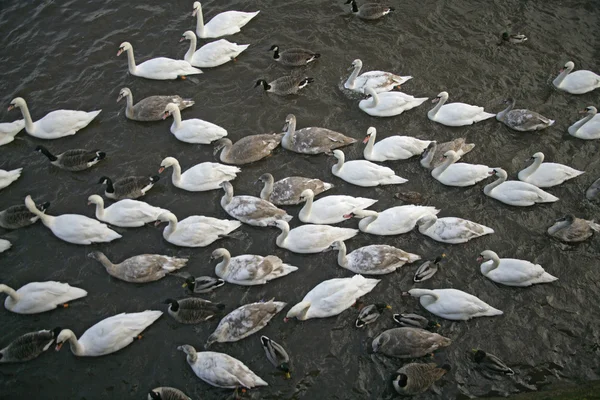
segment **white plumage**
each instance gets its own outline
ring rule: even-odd
[[[360,231],[353,229],[334,227],[327,225],[316,225],[312,224],[302,225],[291,230],[288,223],[282,220],[277,220],[270,225],[278,227],[282,233],[277,237],[276,242],[277,246],[284,248],[297,253],[316,253],[321,252],[329,248],[334,241],[345,241],[355,236]]]
[[[394,171],[390,168],[378,165],[366,160],[356,160],[345,162],[345,157],[343,152],[339,150],[334,150],[333,154],[339,160],[332,168],[332,174],[354,185],[365,187],[371,187],[381,185],[401,184],[409,181],[396,175]]]
[[[530,166],[522,170],[518,174],[519,180],[532,184],[540,188],[545,188],[559,185],[570,179],[574,178],[584,173],[586,171],[580,171],[565,165],[556,163],[544,163],[544,154],[541,152],[537,152],[532,156],[533,162]]]
[[[217,240],[224,237],[242,225],[239,221],[229,220],[224,220],[203,216],[191,216],[179,221],[175,215],[170,212],[161,214],[158,218],[159,221],[169,223],[167,227],[163,230],[163,235],[164,239],[177,246],[190,247],[205,247]]]
[[[459,126],[470,125],[483,120],[495,117],[495,114],[485,112],[483,107],[475,106],[463,103],[456,102],[456,103],[445,104],[448,98],[448,92],[441,92],[432,102],[438,104],[427,113],[429,119],[447,126]]]
[[[145,202],[136,200],[126,199],[114,203],[108,207],[104,209],[104,200],[99,195],[93,195],[88,198],[88,204],[96,204],[95,216],[99,220],[115,226],[124,227],[141,227],[148,223],[156,221],[161,213],[168,212],[168,210],[152,206]]]
[[[476,317],[493,316],[502,315],[503,312],[493,307],[476,297],[460,290],[454,289],[412,289],[407,292],[412,296],[419,298],[422,306],[434,315],[450,320],[461,320],[465,321]]]
[[[70,301],[87,296],[87,291],[64,283],[53,281],[45,282],[32,282],[23,286],[16,291],[5,285],[0,285],[0,293],[6,293],[10,297],[7,297],[4,303],[6,309],[13,312],[21,314],[34,314],[52,310]]]
[[[135,61],[132,45],[128,42],[123,42],[120,46],[117,55],[118,56],[125,51],[127,52],[129,74],[149,79],[160,80],[171,80],[180,78],[188,75],[201,74],[201,70],[191,66],[186,60],[178,60],[162,57],[154,58],[137,65]]]
[[[173,167],[172,180],[173,185],[181,189],[192,191],[205,191],[219,189],[222,182],[233,180],[241,170],[239,167],[225,165],[220,163],[206,162],[194,165],[182,174],[179,161],[172,157],[167,157],[161,163],[159,173],[163,172],[165,168]]]

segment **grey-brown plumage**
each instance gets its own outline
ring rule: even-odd
[[[0,212],[0,227],[7,229],[16,229],[28,226],[34,224],[40,217],[30,212],[25,205],[14,205]],[[41,212],[45,212],[51,204],[48,202],[36,205]]]
[[[227,164],[240,165],[251,163],[262,159],[271,155],[272,151],[280,144],[284,133],[278,134],[266,134],[250,135],[238,140],[234,145],[229,138],[222,138],[215,142],[214,155],[220,151],[220,161]]]
[[[347,0],[345,4],[351,4],[351,11],[357,16],[362,19],[369,20],[373,20],[378,19],[394,11],[394,7],[387,6],[377,3],[366,3],[358,7],[355,0]]]
[[[457,138],[451,141],[439,144],[435,141],[431,142],[422,154],[420,162],[422,166],[429,169],[433,169],[445,162],[442,158],[447,151],[452,150],[461,156],[471,151],[475,146],[475,144],[467,144],[465,138]]]
[[[180,390],[172,387],[158,387],[149,391],[148,396],[148,400],[193,400]]]
[[[225,193],[220,202],[223,209],[231,216],[246,224],[264,227],[277,220],[282,220],[289,222],[293,217],[287,214],[285,210],[278,208],[271,203],[256,197],[243,195],[233,196],[233,188],[230,182],[224,181],[219,185],[224,189]]]
[[[432,260],[428,260],[419,267],[415,273],[413,279],[414,282],[422,282],[431,278],[435,275],[439,268],[439,264],[443,261],[446,256],[447,255],[443,254],[439,256]]]
[[[285,307],[287,303],[275,301],[272,299],[266,302],[257,302],[244,305],[234,310],[223,318],[214,332],[209,337],[205,346],[207,349],[213,342],[234,342],[244,338],[258,331],[267,325],[270,320]]]
[[[418,192],[410,191],[405,191],[403,192],[399,192],[394,195],[394,197],[406,203],[417,205],[422,205],[426,203],[429,197]]]
[[[368,305],[361,308],[355,324],[356,327],[361,328],[367,325],[375,322],[381,315],[385,309],[391,309],[391,306],[384,303],[376,303],[374,304]]]
[[[564,242],[581,242],[592,236],[594,231],[600,232],[600,225],[594,222],[575,217],[572,215],[568,215],[558,220],[547,230],[548,234]]]
[[[62,329],[63,328],[56,328],[53,330],[42,330],[25,334],[12,341],[8,346],[0,350],[0,363],[24,362],[36,358],[50,347]]]
[[[162,120],[166,106],[171,103],[176,104],[180,110],[190,107],[196,103],[190,99],[184,99],[177,95],[161,95],[148,97],[140,101],[134,105],[131,90],[128,88],[124,88],[120,91],[117,103],[125,97],[127,98],[126,112],[125,113],[127,118],[136,121],[158,121]]]
[[[392,319],[401,326],[406,327],[411,327],[425,329],[431,331],[440,328],[440,324],[434,321],[428,319],[420,315],[416,314],[393,314]]]
[[[407,263],[411,263],[421,259],[419,255],[408,253],[395,247],[387,245],[369,245],[356,249],[348,254],[346,254],[347,250],[344,242],[337,241],[332,244],[331,248],[338,251],[338,265],[351,271],[358,274],[381,275],[393,272]]]
[[[113,183],[111,179],[103,175],[98,182],[100,184],[106,184],[105,197],[116,200],[129,199],[135,199],[144,196],[148,190],[150,190],[160,178],[159,176],[153,176],[149,177],[145,176],[132,176],[120,179]]]
[[[221,279],[208,276],[203,276],[196,278],[190,275],[191,276],[186,277],[186,280],[182,287],[186,287],[193,293],[201,294],[210,292],[224,285],[225,281]]]
[[[393,385],[397,392],[402,395],[413,395],[425,392],[437,381],[443,377],[450,369],[450,365],[446,364],[439,368],[435,363],[410,363],[397,370],[397,375],[393,381]]]
[[[435,333],[422,329],[416,328],[402,327],[390,329],[382,333],[373,340],[372,345],[373,352],[383,354],[391,357],[404,358],[418,358],[432,353],[437,349],[449,346],[452,340]]]
[[[289,75],[281,77],[271,82],[261,79],[256,82],[255,87],[262,85],[263,89],[268,92],[283,96],[288,95],[297,94],[298,91],[314,81],[314,78],[304,77],[298,77]]]
[[[224,310],[225,305],[194,297],[178,300],[168,299],[163,302],[170,305],[168,308],[168,313],[177,321],[184,324],[197,324],[208,320],[212,318],[217,314]]]
[[[105,158],[107,153],[98,150],[72,149],[55,156],[48,149],[40,145],[35,148],[35,151],[42,153],[49,159],[51,164],[65,170],[74,172],[86,170]]]
[[[285,178],[275,182],[273,176],[269,173],[265,173],[259,177],[258,181],[263,182],[264,186],[260,193],[261,199],[269,201],[276,205],[293,205],[301,203],[301,193],[307,189],[311,189],[315,196],[327,190],[331,189],[335,185],[315,179],[294,176]]]
[[[600,201],[600,178],[599,178],[587,189],[586,194],[586,198],[591,201]]]
[[[514,109],[516,100],[510,98],[505,100],[508,105],[506,109],[496,114],[496,119],[512,129],[523,132],[526,131],[532,131],[544,129],[554,124],[555,121],[545,117],[538,113],[525,109]]]
[[[473,360],[481,366],[484,369],[490,372],[502,374],[507,375],[514,375],[514,371],[510,368],[501,360],[496,356],[492,354],[486,352],[482,350],[473,349]]]
[[[286,123],[284,127],[285,135],[282,140],[282,147],[288,150],[303,154],[316,154],[325,153],[329,154],[335,149],[355,143],[356,139],[351,138],[343,134],[326,128],[316,127],[309,127],[296,130],[296,118],[293,114],[289,114],[286,118]]]
[[[110,275],[116,278],[127,282],[136,283],[141,283],[152,282],[161,279],[168,274],[184,267],[189,259],[172,257],[154,254],[144,254],[131,257],[118,264],[113,264],[101,251],[96,251],[88,254],[88,257],[96,260],[102,264]]]
[[[314,61],[320,57],[320,53],[315,53],[309,50],[304,49],[300,48],[290,48],[284,51],[279,51],[279,45],[273,45],[270,49],[270,51],[274,51],[273,59],[283,65],[290,66],[302,66]]]
[[[290,377],[290,371],[289,364],[290,358],[286,351],[283,347],[266,336],[261,336],[260,340],[268,360],[278,369],[284,372],[288,380]]]

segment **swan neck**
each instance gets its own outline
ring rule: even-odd
[[[447,100],[447,98],[443,97],[437,102],[436,106],[429,112],[433,115],[435,115],[439,110],[445,103]]]
[[[560,86],[560,85],[566,77],[571,71],[567,69],[564,69],[555,79],[553,83],[554,83],[555,86]]]
[[[429,218],[424,222],[419,225],[419,229],[422,233],[422,231],[427,231],[430,227],[434,225],[437,220],[437,218]]]
[[[376,133],[374,133],[369,136],[369,139],[364,151],[364,153],[369,155],[372,154],[374,146],[376,135]]]
[[[131,49],[127,50],[128,66],[129,71],[131,75],[135,75],[137,67],[135,61],[133,50],[133,48],[129,48]]]
[[[286,227],[281,228],[281,232],[279,236],[276,239],[276,243],[279,247],[283,247],[283,245],[287,238],[289,233],[289,226],[284,226]]]
[[[595,116],[595,114],[590,114],[578,121],[573,125],[573,129],[576,131],[578,130]]]
[[[181,168],[179,163],[175,163],[172,167],[173,169],[172,176],[172,180],[174,184],[180,182],[182,177],[181,172]]]
[[[104,216],[105,212],[105,210],[103,202],[99,203],[97,203],[96,206],[95,214],[97,219],[101,220]]]
[[[229,253],[225,253],[222,258],[223,258],[221,262],[218,263],[215,267],[215,273],[220,277],[225,276],[228,268],[230,264],[231,255]]]
[[[104,253],[98,252],[97,256],[96,257],[97,261],[101,263],[107,270],[113,270],[115,265],[108,259]]]
[[[299,213],[299,217],[306,218],[311,214],[313,203],[314,196],[310,196],[306,198],[305,206],[304,204],[303,208],[302,208]]]
[[[233,143],[229,140],[224,140],[225,143],[224,144],[221,150],[220,157],[220,158],[222,162],[227,162],[224,160],[226,160],[233,146]]]
[[[498,256],[496,255],[497,256],[492,256],[491,260],[491,264],[483,266],[484,270],[484,274],[486,274],[486,275],[499,266],[500,262],[500,260]]]
[[[191,63],[194,54],[196,50],[197,42],[196,36],[195,35],[189,39],[190,43],[190,44],[189,48],[184,57],[184,60],[188,62],[189,63]]]
[[[26,103],[20,107],[21,111],[22,114],[25,121],[25,126],[28,133],[34,131],[34,126],[30,112]]]
[[[542,159],[535,157],[534,162],[522,171],[523,175],[527,176],[528,177],[535,173],[542,163]]]
[[[70,347],[71,350],[73,354],[78,355],[83,355],[85,351],[84,352],[84,348],[78,340],[76,336],[73,332],[69,330],[69,334],[68,339]]]
[[[338,161],[333,167],[333,169],[337,172],[341,171],[341,170],[343,166],[345,161],[345,157],[342,155],[338,160]]]
[[[176,218],[169,218],[169,222],[167,226],[164,230],[164,235],[169,236],[176,231],[178,224],[178,222]]]
[[[346,84],[351,88],[353,88],[355,84],[355,81],[359,74],[362,67],[361,65],[356,65],[353,70],[351,74],[347,80]]]
[[[372,95],[372,101],[370,105],[369,104],[369,108],[376,108],[379,103],[379,97],[376,92],[373,92]]]
[[[437,167],[432,170],[432,176],[437,177],[439,177],[449,166],[455,162],[452,158],[448,157],[447,157],[442,164],[438,165]]]
[[[501,119],[500,120],[504,119],[505,115],[513,109],[515,104],[515,100],[513,100],[504,110],[498,113],[497,114],[497,119]]]
[[[339,265],[343,267],[346,267],[348,263],[346,255],[347,254],[347,250],[345,244],[342,242],[339,243],[339,248],[337,260]]]
[[[553,235],[560,231],[569,227],[570,226],[569,222],[565,221],[562,221],[555,224],[548,229],[548,233],[551,235]]]
[[[202,37],[204,33],[204,24],[202,8],[201,5],[198,9],[197,14],[197,19],[196,30],[199,37]]]
[[[269,201],[273,191],[273,188],[274,184],[273,179],[269,179],[268,181],[264,183],[263,189],[261,190],[260,195],[261,199],[268,201]]]
[[[176,129],[180,129],[181,127],[182,120],[181,117],[181,113],[178,107],[172,111],[172,116],[174,121],[173,124],[175,125]]]
[[[495,181],[489,184],[484,187],[484,194],[489,195],[492,190],[498,186],[506,181],[506,178],[504,177],[498,177]]]
[[[4,293],[8,295],[13,301],[15,303],[17,303],[20,299],[20,297],[18,293],[13,289],[5,285],[0,285],[0,293]]]
[[[283,139],[284,140],[288,143],[288,147],[291,147],[294,141],[295,132],[296,128],[296,122],[295,118],[293,118],[288,122],[287,131]]]

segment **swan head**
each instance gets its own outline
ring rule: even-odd
[[[575,65],[574,64],[572,61],[568,61],[564,66],[564,67],[560,69],[560,71],[561,73],[566,70],[567,72],[571,72],[574,68]]]
[[[30,195],[27,195],[25,199],[25,205],[28,210],[34,212],[31,210],[37,210],[36,206]]]
[[[295,317],[299,320],[304,320],[306,319],[306,315],[311,305],[311,303],[307,301],[302,301],[291,308],[286,315],[285,319],[284,317],[284,322],[286,322],[290,319]]]
[[[340,161],[344,162],[343,161],[345,160],[345,156],[344,153],[340,150],[336,150],[338,149],[334,150],[333,151],[333,156]]]
[[[161,222],[177,222],[177,218],[173,213],[169,212],[164,212],[159,215],[155,223],[155,227],[156,226],[160,225]]]
[[[314,198],[314,192],[310,189],[306,189],[301,193],[300,197],[301,201],[307,201],[310,197],[310,199]]]
[[[352,62],[351,66],[352,65],[350,69],[361,68],[362,68],[363,64],[361,60],[360,59],[356,59]],[[345,4],[350,4],[350,2],[348,2]]]
[[[286,116],[285,123],[285,124],[282,131],[288,131],[290,124],[294,124],[294,126],[296,122],[296,118],[294,114],[289,114]]]
[[[118,56],[120,56],[123,52],[127,51],[132,50],[132,45],[128,42],[123,42],[119,47],[119,49],[117,55]]]
[[[88,197],[88,205],[94,204],[97,205],[104,205],[104,202],[102,198],[98,195],[92,195]]]
[[[214,142],[215,146],[214,145],[213,155],[215,155],[222,149],[227,146],[228,146],[232,145],[232,141],[230,139],[226,138],[221,138]]]
[[[195,348],[193,346],[189,345],[183,345],[177,347],[177,350],[182,351],[187,355],[190,356],[196,356],[197,353]]]
[[[344,215],[342,216],[346,219],[355,218],[361,219],[367,217],[376,217],[380,214],[378,212],[371,210],[367,210],[357,209],[350,213]]]
[[[173,157],[167,157],[161,161],[160,167],[158,172],[161,173],[167,168],[171,167],[175,165],[179,165],[178,160]]]
[[[182,36],[180,40],[180,42],[182,42],[186,40],[191,40],[196,39],[196,36],[194,32],[190,30],[183,32]]]
[[[87,254],[87,257],[93,259],[98,260],[104,255],[102,252],[98,251],[94,251]]]
[[[449,159],[453,162],[457,161],[460,157],[455,151],[451,150],[449,150],[442,156],[442,160],[446,160]]]
[[[543,162],[544,158],[544,154],[541,152],[537,152],[531,156],[530,160],[540,160],[540,162]]]
[[[173,103],[169,103],[165,108],[162,119],[164,119],[163,120],[167,118],[177,111],[179,111],[179,109],[177,105]]]
[[[125,87],[120,90],[119,95],[117,99],[117,102],[121,101],[122,99],[126,97],[131,96],[131,91],[129,88]]]
[[[583,110],[578,113],[583,114],[587,114],[592,115],[592,116],[597,114],[597,109],[593,106],[588,106]]]
[[[219,186],[228,194],[234,195],[233,194],[233,188],[232,184],[228,181],[224,181],[219,184]]]
[[[201,12],[201,3],[197,1],[193,3],[193,9],[192,16],[196,16],[196,15],[200,10]]]
[[[344,246],[345,246],[343,241],[336,241],[332,243],[330,247],[331,250],[338,250]]]
[[[376,128],[374,127],[369,127],[367,131],[367,134],[363,141],[363,145],[364,144],[368,143],[369,140],[372,135],[376,135]]]
[[[289,225],[286,221],[282,220],[276,220],[269,223],[268,226],[271,226],[279,228],[281,230],[289,229]]]
[[[574,222],[575,218],[572,214],[568,214],[556,220],[556,222],[565,222],[570,225]]]
[[[17,108],[26,107],[26,103],[24,99],[21,97],[17,97],[12,100],[9,105],[8,110],[9,111],[15,108]]]
[[[500,168],[493,168],[489,173],[490,175],[494,175],[501,179],[505,179],[506,180],[508,176],[506,171]]]
[[[498,257],[496,253],[490,250],[486,250],[482,252],[481,252],[477,259],[477,262],[481,263],[481,262],[490,260]]]
[[[443,91],[444,92],[440,92],[432,101],[432,103],[436,103],[440,101],[441,100],[445,101],[447,100],[449,96],[447,92]]]
[[[217,260],[226,256],[230,255],[229,251],[227,249],[223,248],[218,248],[213,251],[210,257],[210,260]]]
[[[70,338],[75,337],[74,333],[70,330],[68,329],[64,329],[59,332],[58,336],[56,336],[56,344],[55,349],[56,351],[60,351],[65,342],[67,342]]]
[[[266,174],[261,175],[256,182],[256,183],[260,182],[264,183],[271,182],[275,181],[273,175],[269,173],[264,173]]]

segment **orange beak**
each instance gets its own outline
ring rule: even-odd
[[[363,144],[367,144],[369,140],[370,136],[371,135],[368,135],[364,138],[363,143]]]
[[[55,347],[55,351],[60,351],[64,343],[65,342],[60,342],[62,343],[57,343]]]
[[[162,173],[165,169],[165,167],[160,167],[158,171],[158,173]]]
[[[119,49],[117,53],[117,56],[120,56],[123,52],[124,50],[123,49]]]
[[[15,108],[15,106],[11,104],[11,105],[8,106],[8,111],[10,111]]]

